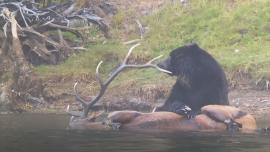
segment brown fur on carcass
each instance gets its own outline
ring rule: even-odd
[[[224,122],[226,120],[232,120],[237,123],[241,125],[240,132],[254,132],[256,129],[256,122],[253,116],[244,112],[237,108],[229,106],[219,105],[209,105],[201,108],[201,114],[196,115],[194,118],[188,119],[183,116],[170,112],[162,112],[144,113],[136,111],[117,111],[110,113],[107,119],[109,123],[97,122],[91,119],[87,118],[78,118],[72,117],[69,124],[69,129],[86,130],[109,130],[117,128],[121,130],[151,131],[162,131],[166,132],[175,131],[226,131],[227,127]]]
[[[225,131],[227,127],[223,122],[229,119],[234,121],[242,125],[242,128],[239,130],[243,132],[254,131],[256,128],[256,122],[254,117],[244,112],[237,108],[229,106],[217,105],[209,105],[203,107],[200,114],[191,119],[187,119],[180,115],[170,112],[160,112],[146,113],[142,113],[135,111],[116,111],[109,114],[108,119],[113,123],[120,123],[120,129],[137,130],[147,130],[151,131],[155,130],[172,131]]]

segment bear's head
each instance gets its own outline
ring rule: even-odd
[[[176,76],[183,74],[185,75],[193,71],[194,69],[194,65],[196,61],[197,56],[201,55],[200,50],[201,50],[197,44],[193,43],[192,44],[186,45],[175,49],[171,52],[169,57],[166,59],[157,64],[160,68],[167,70],[171,72],[171,75]]]

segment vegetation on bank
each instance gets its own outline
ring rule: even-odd
[[[171,50],[187,43],[194,42],[198,43],[201,47],[207,50],[219,61],[226,71],[241,71],[251,73],[254,79],[262,78],[270,80],[270,1],[266,0],[240,0],[234,1],[212,0],[204,0],[200,1],[192,0],[187,5],[173,4],[167,4],[158,11],[149,16],[139,18],[144,26],[148,26],[148,29],[141,46],[136,49],[133,54],[133,60],[142,62],[160,54],[168,55]],[[130,40],[139,37],[138,33],[135,29],[123,36],[123,29],[126,25],[124,23],[131,13],[131,10],[120,10],[114,18],[111,31],[112,35],[112,39],[108,40],[101,39],[95,43],[89,43],[86,50],[69,58],[60,65],[52,66],[39,66],[35,68],[35,72],[42,76],[61,75],[68,75],[79,76],[83,74],[93,74],[97,64],[101,59],[105,62],[101,69],[103,74],[109,73],[114,65],[117,65],[127,52],[129,47],[122,44],[123,40]],[[159,80],[167,77],[163,74],[159,74],[153,70],[131,71],[121,75],[121,81],[129,79],[133,79],[134,81],[151,83],[161,81]],[[92,32],[94,36],[98,32]]]

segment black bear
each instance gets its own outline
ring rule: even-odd
[[[205,50],[201,49],[198,45],[193,43],[173,50],[168,58],[158,64],[159,67],[172,72],[170,75],[177,76],[177,80],[172,89],[168,98],[162,106],[156,108],[156,111],[169,111],[188,116],[191,116],[200,111],[201,107],[208,105],[228,105],[228,87],[226,77],[224,72],[221,67],[215,59],[209,54]]]

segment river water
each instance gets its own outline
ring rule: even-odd
[[[158,152],[165,151],[188,152],[266,152],[270,152],[270,134],[242,134],[216,133],[181,132],[169,133],[144,133],[120,131],[71,131],[66,129],[69,119],[66,115],[44,114],[21,114],[19,115],[0,115],[0,152],[103,152],[107,151],[112,152],[127,152],[131,151],[138,152]],[[267,124],[268,120],[262,123]]]

